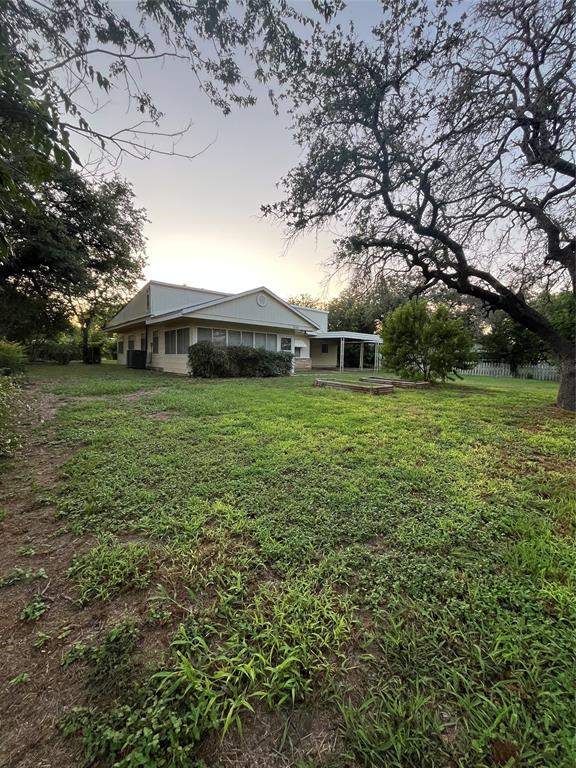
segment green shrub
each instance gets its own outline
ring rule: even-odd
[[[292,354],[285,352],[274,352],[263,349],[239,346],[221,347],[215,346],[209,342],[200,342],[189,347],[189,367],[192,375],[202,378],[227,377],[237,376],[242,377],[267,377],[287,375],[291,372],[292,362]]]
[[[25,355],[24,348],[19,344],[15,342],[10,342],[5,339],[0,338],[0,373],[6,371],[10,374],[18,373],[23,371],[25,362]]]
[[[382,348],[386,365],[402,376],[410,378],[429,380],[439,379],[443,381],[458,369],[465,369],[473,366],[473,338],[461,319],[451,317],[447,307],[439,304],[434,310],[423,300],[412,300],[396,308],[388,317],[384,325],[382,334],[383,342]]]
[[[254,348],[239,346],[232,346],[227,348],[228,359],[234,375],[245,377],[265,377],[285,375],[290,374],[292,366],[292,354],[285,352],[274,352],[259,348]]]
[[[74,359],[79,359],[81,356],[80,348],[71,339],[70,341],[52,342],[49,347],[48,350],[49,359],[53,360],[60,365],[67,365]]]
[[[81,359],[82,354],[81,349],[81,340],[77,334],[62,334],[56,339],[33,339],[27,345],[28,356],[30,360],[48,360],[53,361],[61,365],[67,365],[74,359]]]
[[[192,375],[201,378],[216,378],[225,377],[233,375],[230,366],[226,349],[215,346],[209,342],[199,342],[189,348],[188,358],[189,368]]]

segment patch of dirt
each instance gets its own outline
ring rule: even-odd
[[[161,393],[161,392],[166,391],[162,388],[156,388],[149,390],[141,390],[122,396],[122,400],[123,399],[129,402],[136,402],[140,400],[145,397]]]
[[[18,582],[1,590],[2,610],[0,617],[0,646],[3,650],[3,662],[0,673],[0,765],[12,768],[66,766],[78,765],[78,756],[59,737],[57,725],[65,707],[79,698],[81,687],[75,669],[61,673],[60,666],[63,640],[52,640],[40,649],[32,645],[39,632],[67,635],[66,643],[79,633],[78,610],[66,596],[70,586],[65,574],[73,555],[89,547],[89,542],[68,534],[59,535],[60,522],[55,518],[54,510],[40,501],[42,493],[54,489],[59,468],[72,453],[70,447],[57,442],[52,423],[58,407],[58,399],[34,388],[29,390],[30,404],[21,454],[15,458],[10,469],[0,476],[0,503],[7,513],[1,527],[3,545],[0,552],[0,576],[6,576],[17,568],[36,571],[43,567],[47,577]],[[50,607],[38,621],[27,622],[20,619],[20,611],[34,596],[40,594]],[[26,682],[10,683],[21,672],[30,676]],[[18,554],[26,550],[35,554]]]
[[[0,588],[0,647],[2,651],[0,670],[0,768],[74,768],[82,763],[78,745],[60,735],[59,722],[69,707],[87,703],[85,664],[62,667],[62,656],[78,640],[88,645],[98,641],[111,625],[123,619],[133,620],[143,629],[138,652],[146,661],[159,662],[167,647],[169,634],[165,628],[143,626],[149,591],[125,593],[107,604],[95,603],[81,608],[75,599],[74,583],[65,575],[74,557],[93,547],[94,537],[64,533],[62,523],[46,500],[57,486],[60,467],[75,452],[73,447],[58,441],[53,420],[63,400],[30,386],[27,393],[31,406],[24,426],[23,449],[0,476],[0,507],[7,513],[0,527],[3,545],[0,550],[0,579],[19,570],[36,575]],[[36,621],[25,621],[20,616],[22,609],[35,597],[40,597],[49,607]],[[39,639],[45,640],[41,646],[35,645]]]
[[[168,411],[158,411],[160,412],[151,413],[146,415],[149,419],[153,420],[162,421],[166,421],[174,417],[174,412]]]
[[[277,713],[272,713],[262,707],[249,716],[243,716],[243,734],[233,729],[222,740],[219,734],[213,734],[202,744],[201,755],[212,768],[288,768],[295,765],[298,760],[306,760],[321,764],[338,754],[342,746],[338,713],[324,708],[304,708],[295,710],[285,717]]]

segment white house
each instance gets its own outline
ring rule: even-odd
[[[347,332],[328,332],[328,312],[289,304],[264,286],[236,294],[231,294],[150,280],[109,322],[106,329],[118,334],[118,362],[126,365],[128,349],[147,350],[147,364],[150,368],[181,374],[187,374],[187,354],[189,346],[200,341],[208,341],[221,346],[243,345],[290,352],[294,355],[294,367],[296,371],[314,368],[344,368],[344,346],[347,341],[360,344],[360,361],[363,368],[364,344],[378,345],[381,341],[378,335]]]

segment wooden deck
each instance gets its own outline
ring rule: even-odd
[[[378,395],[392,394],[394,391],[394,387],[388,384],[384,384],[379,382],[374,382],[363,384],[359,382],[345,381],[337,381],[321,379],[316,379],[314,385],[320,387],[327,387],[350,391],[362,392],[367,394]]]
[[[371,382],[379,384],[391,385],[395,387],[401,388],[422,389],[430,387],[430,382],[424,381],[421,382],[405,380],[388,379],[379,377],[365,377],[360,379],[360,381]]]

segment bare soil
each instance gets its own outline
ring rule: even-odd
[[[82,664],[74,664],[66,668],[62,666],[63,653],[75,642],[93,643],[110,624],[123,618],[143,616],[146,606],[146,594],[141,592],[122,595],[111,603],[81,607],[75,599],[73,585],[66,575],[74,556],[87,551],[94,543],[92,538],[64,532],[63,527],[48,499],[57,488],[60,467],[73,453],[74,447],[58,441],[54,421],[61,400],[34,386],[28,389],[29,409],[24,425],[23,448],[0,478],[0,508],[7,514],[0,526],[0,579],[14,573],[18,569],[36,575],[0,588],[0,645],[3,663],[0,668],[0,768],[70,768],[83,764],[78,745],[60,735],[59,723],[65,711],[72,706],[86,703],[85,670]],[[49,608],[38,620],[27,621],[21,618],[21,610],[36,596],[41,596]],[[34,645],[40,634],[51,636],[40,648]],[[151,646],[158,645],[158,638],[150,637]],[[16,679],[23,674],[28,676],[23,682]]]

